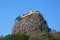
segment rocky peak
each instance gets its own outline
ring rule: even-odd
[[[39,32],[46,32],[50,31],[48,26],[45,20],[39,11],[31,11],[26,14],[22,16],[20,16],[16,18],[17,20],[16,19],[17,23],[16,21],[15,24],[12,30],[13,35],[14,34],[19,33],[26,33],[28,35],[41,33]]]

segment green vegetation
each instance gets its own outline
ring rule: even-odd
[[[49,33],[42,32],[37,35],[33,35],[28,39],[31,40],[55,40],[55,39],[53,35]]]
[[[4,37],[0,36],[0,40],[60,40],[60,32],[53,33],[49,32],[42,32],[36,35],[32,35],[28,36],[24,34],[10,34]]]
[[[6,36],[1,39],[2,40],[28,40],[29,36],[28,36],[24,34],[10,34]]]
[[[21,20],[21,16],[17,16],[15,20],[16,21],[17,21]]]
[[[2,40],[3,36],[0,36],[0,40]]]

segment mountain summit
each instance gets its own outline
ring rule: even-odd
[[[28,35],[37,34],[41,32],[49,32],[50,30],[45,19],[43,17],[39,11],[31,11],[29,12],[24,15],[16,17],[15,21],[16,21],[12,30],[12,34],[21,33],[26,33]]]

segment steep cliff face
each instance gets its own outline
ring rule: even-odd
[[[37,34],[41,32],[48,32],[49,30],[49,28],[45,20],[39,11],[32,11],[28,12],[26,15],[20,16],[18,18],[18,20],[16,20],[15,24],[12,31],[13,34],[20,33],[26,33],[28,35],[33,34]]]

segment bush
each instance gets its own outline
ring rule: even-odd
[[[21,16],[17,16],[15,20],[16,21],[17,21],[21,20]]]
[[[15,34],[11,34],[9,35],[8,35],[2,38],[4,39],[1,40],[28,40],[29,37],[27,35],[21,34],[19,35]]]
[[[51,34],[46,32],[42,32],[37,35],[34,35],[30,36],[29,40],[55,40],[54,36]]]

